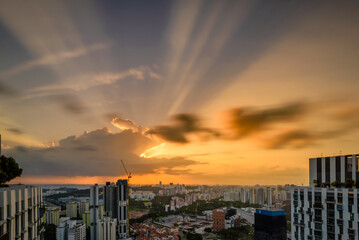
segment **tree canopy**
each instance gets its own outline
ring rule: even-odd
[[[10,157],[7,157],[3,155],[1,155],[0,158],[0,186],[3,185],[8,182],[17,177],[21,176],[23,169],[19,167],[18,163],[16,162],[14,158]]]

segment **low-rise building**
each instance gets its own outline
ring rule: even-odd
[[[212,211],[213,224],[212,228],[216,231],[218,231],[235,227],[239,227],[240,225],[240,217],[238,213],[237,215],[237,209],[233,208],[220,208]]]
[[[151,191],[135,191],[129,194],[129,195],[131,199],[134,199],[138,201],[149,201],[153,200],[156,195],[157,194],[155,194]]]

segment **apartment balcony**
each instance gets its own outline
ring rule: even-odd
[[[9,233],[6,233],[4,234],[1,236],[0,235],[0,240],[9,240],[10,239],[9,236],[10,238]]]
[[[320,232],[316,232],[314,233],[315,239],[322,239],[322,233],[321,232],[319,233]]]
[[[337,224],[342,226],[343,224],[343,220],[338,219],[337,222]]]
[[[41,207],[40,210],[40,218],[43,217],[46,212],[46,208],[45,207]]]
[[[324,223],[323,222],[322,218],[314,218],[314,222],[320,223]]]
[[[334,198],[328,198],[324,201],[327,203],[335,203],[336,202]]]
[[[37,227],[37,231],[39,232],[43,230],[45,225],[46,224],[42,223]]]
[[[307,210],[305,213],[309,215],[312,215],[314,213],[310,210]]]
[[[343,211],[343,205],[341,204],[339,205],[338,203],[337,208],[338,211]]]
[[[294,221],[293,224],[296,225],[301,226],[305,226],[304,220],[300,220],[302,221]]]
[[[323,209],[323,205],[320,203],[314,203],[313,206],[314,209]]]
[[[327,225],[330,226],[335,226],[335,222],[334,221],[332,222],[327,222]]]

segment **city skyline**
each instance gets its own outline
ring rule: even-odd
[[[99,184],[127,177],[121,163],[122,159],[133,176],[130,183],[135,184],[167,183],[202,184],[265,185],[286,184],[309,185],[309,158],[358,153],[356,140],[359,136],[358,53],[359,30],[356,25],[359,20],[356,1],[341,3],[333,1],[315,2],[243,1],[131,1],[101,2],[41,1],[35,2],[6,1],[0,5],[0,50],[5,57],[0,58],[0,127],[2,154],[14,157],[24,170],[22,176],[12,183],[67,184]]]

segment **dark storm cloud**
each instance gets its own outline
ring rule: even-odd
[[[204,127],[198,117],[192,114],[181,114],[175,115],[172,119],[174,124],[168,125],[162,125],[150,129],[144,134],[157,136],[165,141],[177,143],[189,143],[194,140],[190,136],[194,135],[204,141],[208,141],[214,139],[230,141],[256,141],[261,146],[268,149],[297,148],[301,148],[313,146],[329,139],[333,139],[341,136],[351,131],[359,128],[359,108],[354,106],[344,107],[342,102],[328,101],[323,101],[319,102],[304,102],[288,103],[277,106],[264,108],[257,108],[246,106],[229,110],[229,116],[220,130],[215,130],[210,128]],[[322,129],[314,129],[309,126],[303,129],[303,123],[315,114],[320,116],[328,121],[333,121],[336,125],[332,127],[324,125]],[[325,111],[332,111],[337,108],[341,110],[329,115]],[[288,131],[287,127],[291,128]]]
[[[322,137],[317,134],[314,133],[306,130],[292,130],[294,131],[290,131],[282,133],[266,141],[266,147],[270,149],[278,149],[288,147],[301,148],[313,145],[314,143]]]
[[[64,94],[60,95],[54,96],[54,100],[57,101],[64,111],[71,114],[78,115],[86,112],[86,108],[85,106],[76,96],[67,94]]]
[[[158,136],[166,141],[180,143],[189,143],[188,134],[195,134],[203,139],[207,139],[212,137],[216,137],[220,136],[219,132],[202,126],[200,121],[198,117],[192,114],[178,114],[173,116],[172,121],[173,119],[173,125],[165,125],[157,126],[147,131],[146,134]]]
[[[181,157],[165,158],[141,158],[139,155],[146,150],[157,145],[157,143],[142,134],[128,130],[123,131],[120,133],[112,133],[106,128],[86,132],[79,136],[70,136],[59,141],[58,146],[46,148],[18,147],[6,150],[6,154],[13,156],[24,170],[24,175],[33,176],[118,176],[124,174],[122,167],[121,160],[125,161],[128,169],[134,174],[144,174],[155,173],[160,169],[174,169],[178,167],[186,167],[200,163],[198,162]]]
[[[15,128],[7,128],[6,130],[14,134],[19,135],[23,134],[24,133],[21,129]]]
[[[269,129],[273,124],[280,123],[291,122],[295,120],[304,115],[306,108],[306,104],[302,103],[295,103],[273,108],[261,110],[255,109],[248,107],[243,107],[234,109],[230,111],[230,121],[229,119],[230,126],[235,132],[236,136],[240,138],[243,137],[262,132]]]
[[[13,96],[17,94],[17,91],[3,83],[0,82],[0,95]]]

